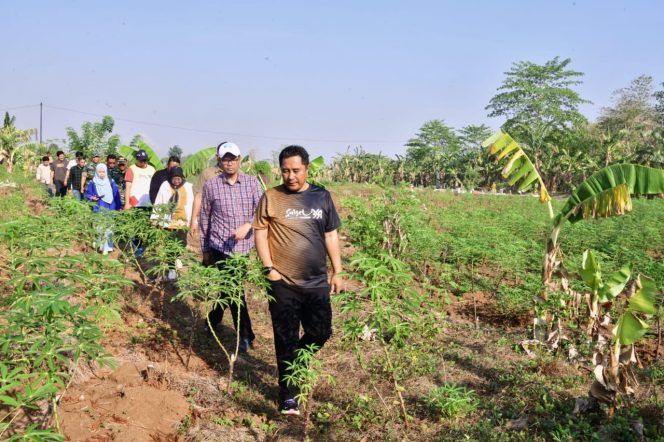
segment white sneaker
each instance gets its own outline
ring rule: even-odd
[[[175,262],[175,268],[179,270],[183,268],[183,264],[181,260],[180,259],[176,259]]]
[[[177,274],[175,270],[169,270],[168,275],[168,280],[173,281],[175,281],[177,278]]]

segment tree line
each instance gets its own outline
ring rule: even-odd
[[[589,121],[579,109],[582,104],[590,103],[574,89],[582,83],[583,73],[570,68],[571,60],[557,57],[541,65],[525,61],[514,63],[486,108],[489,117],[501,117],[506,120],[501,129],[513,135],[541,173],[550,192],[570,192],[574,182],[581,182],[600,168],[613,164],[627,162],[660,168],[664,167],[664,82],[661,90],[656,90],[653,77],[640,75],[627,86],[614,92],[612,105],[602,109],[596,121]],[[407,182],[414,185],[473,189],[505,186],[500,177],[500,168],[480,147],[482,141],[491,135],[492,131],[487,125],[468,125],[456,130],[440,119],[425,122],[417,134],[406,143],[405,153],[391,158],[381,154],[370,153],[359,147],[336,156],[329,170],[330,179],[341,181],[387,183]]]
[[[664,167],[664,82],[658,91],[652,76],[641,75],[625,87],[614,91],[612,105],[602,109],[596,121],[589,121],[580,110],[581,105],[590,103],[575,90],[582,82],[583,73],[570,68],[571,60],[556,57],[542,64],[522,60],[514,63],[485,109],[488,117],[504,118],[502,129],[509,133],[523,148],[543,177],[545,186],[552,192],[568,192],[574,189],[572,183],[582,181],[600,168],[613,164],[627,162],[659,168]],[[492,129],[484,124],[471,124],[458,129],[449,126],[440,118],[423,123],[416,135],[405,144],[405,152],[392,157],[369,152],[359,146],[337,155],[321,177],[337,181],[394,184],[403,182],[418,186],[447,188],[486,189],[506,186],[500,178],[500,167],[479,148],[482,141],[491,135]],[[152,152],[138,134],[127,146],[121,144],[119,136],[113,133],[114,119],[107,115],[99,122],[85,122],[79,131],[67,127],[67,140],[55,140],[42,144],[36,142],[36,129],[16,129],[14,116],[6,115],[0,133],[0,159],[10,170],[16,164],[28,169],[30,165],[38,163],[41,155],[66,147],[71,151],[81,151],[88,157],[94,152],[105,154],[129,152],[139,146]],[[193,154],[189,173],[195,173],[212,159],[205,149]],[[177,144],[169,149],[168,155],[183,156],[183,150]]]

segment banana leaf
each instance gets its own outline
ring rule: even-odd
[[[599,292],[599,303],[605,303],[611,301],[617,297],[624,289],[632,274],[632,268],[631,264],[628,264],[612,275],[609,279],[602,287]]]
[[[584,250],[581,267],[579,272],[583,280],[593,291],[597,291],[602,284],[601,267],[599,262],[591,250]]]
[[[201,150],[187,157],[187,159],[183,162],[182,167],[185,176],[190,177],[198,175],[204,169],[213,165],[216,158],[216,147],[210,147]]]
[[[657,293],[657,288],[653,280],[642,275],[639,275],[638,282],[640,288],[629,300],[629,309],[635,311],[651,315],[656,314],[657,310],[655,305]]]
[[[157,170],[164,169],[164,165],[159,157],[149,145],[141,140],[137,140],[135,148],[131,146],[127,145],[123,145],[118,148],[118,153],[123,156],[125,156],[131,163],[134,158],[135,152],[140,149],[145,150],[148,155],[148,163],[153,166]]]
[[[312,178],[316,178],[320,173],[323,169],[325,165],[324,160],[322,156],[320,156],[310,161],[309,166],[309,177]]]
[[[617,325],[614,330],[617,339],[621,345],[631,345],[643,336],[646,332],[648,328],[648,324],[636,316],[629,310],[620,317]]]
[[[664,193],[664,170],[631,164],[619,164],[604,168],[594,174],[584,181],[570,196],[554,221],[554,225],[558,225],[567,220],[574,223],[582,219],[615,216],[631,211],[632,207],[630,195],[636,194],[643,195]]]
[[[539,199],[541,203],[546,203],[552,200],[539,173],[525,152],[511,136],[501,130],[482,142],[482,148],[488,148],[488,154],[496,156],[496,162],[499,162],[505,158],[509,159],[502,171],[502,176],[508,180],[508,183],[511,187],[521,181],[517,191],[521,192],[527,190],[537,183],[539,184]]]

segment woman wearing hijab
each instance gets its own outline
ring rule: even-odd
[[[97,213],[105,211],[101,209],[112,210],[120,210],[122,207],[121,198],[118,187],[113,181],[109,179],[106,165],[99,163],[95,169],[95,175],[93,179],[89,184],[84,194],[85,199],[97,203],[93,207],[93,212]],[[111,219],[105,216],[104,220],[100,219],[95,228],[98,232],[98,245],[100,250],[103,254],[107,254],[114,249],[111,239],[112,233],[110,227]]]
[[[170,171],[168,180],[161,184],[154,203],[151,219],[156,222],[162,227],[173,232],[175,236],[182,244],[186,246],[188,229],[192,217],[194,196],[193,188],[192,184],[186,181],[182,169],[176,165]],[[177,279],[175,270],[170,270],[168,277],[171,280]],[[176,268],[180,266],[176,260]]]

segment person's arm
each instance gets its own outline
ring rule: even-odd
[[[83,194],[84,198],[85,199],[91,201],[97,201],[100,199],[99,198],[96,191],[96,186],[92,185],[90,185]]]
[[[69,183],[70,173],[69,169],[67,169],[64,182],[65,187],[67,188],[69,187]]]
[[[127,210],[131,208],[132,207],[130,202],[131,194],[131,190],[133,178],[133,173],[131,169],[132,168],[127,168],[127,171],[125,173],[125,204],[124,209]]]
[[[255,229],[254,231],[255,245],[259,258],[265,267],[273,267],[273,263],[270,251],[268,237],[268,229]],[[275,281],[282,279],[281,274],[276,269],[272,268],[272,270],[266,275],[268,280]]]
[[[82,175],[81,180],[80,192],[83,193],[84,193],[85,188],[85,184],[87,180],[87,173],[84,172]]]
[[[211,205],[209,195],[211,191],[209,186],[205,185],[203,188],[201,199],[200,216],[200,235],[201,249],[203,257],[203,264],[208,266],[210,259],[209,245],[210,225],[211,221],[210,217]]]
[[[192,211],[192,216],[190,224],[191,235],[195,235],[198,231],[198,222],[201,210],[202,196],[202,192],[197,192],[194,196],[193,206]]]
[[[342,271],[341,256],[338,235],[337,230],[333,230],[325,233],[325,247],[333,268],[333,273],[330,279],[330,293],[332,294],[341,292],[344,288],[344,282],[340,275]]]

